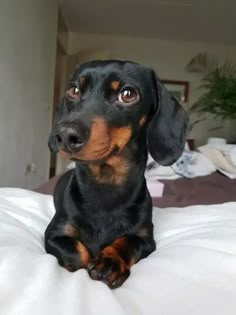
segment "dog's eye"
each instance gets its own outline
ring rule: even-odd
[[[71,99],[72,98],[76,99],[80,97],[80,92],[78,88],[76,87],[71,87],[67,92],[67,97],[68,95]]]
[[[129,104],[131,104],[135,102],[139,99],[139,96],[137,92],[134,88],[130,87],[125,87],[119,94],[118,99],[120,103]]]

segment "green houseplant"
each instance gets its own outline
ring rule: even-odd
[[[206,53],[200,53],[193,58],[187,66],[187,71],[192,72],[199,73],[203,75],[202,81],[201,88],[204,92],[196,102],[190,107],[190,111],[198,113],[210,113],[214,115],[214,116],[223,120],[226,119],[236,119],[236,66],[231,62],[227,60],[223,64],[219,64],[215,56],[210,56]]]

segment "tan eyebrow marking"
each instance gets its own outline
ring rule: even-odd
[[[119,89],[120,85],[120,81],[116,80],[117,81],[112,81],[111,84],[111,88],[113,91],[117,91]]]

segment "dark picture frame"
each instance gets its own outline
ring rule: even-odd
[[[170,91],[173,96],[181,103],[186,103],[188,102],[189,94],[189,82],[187,81],[168,80],[167,80],[162,80],[160,81],[164,84],[168,91]]]

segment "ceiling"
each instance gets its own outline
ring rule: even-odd
[[[99,0],[95,1],[77,0],[59,0],[60,6],[70,31],[85,33],[93,33],[129,35],[151,37],[163,39],[211,42],[230,44],[236,44],[236,0],[118,0]]]

